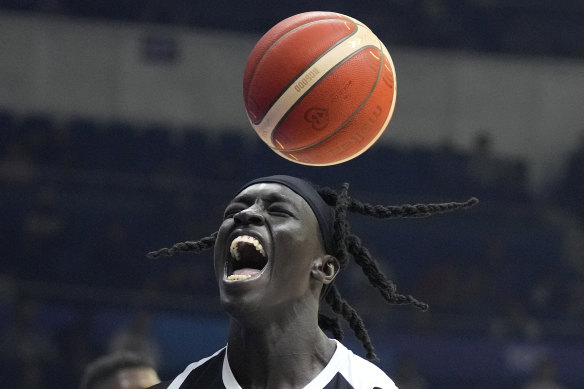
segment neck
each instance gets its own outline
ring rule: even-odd
[[[277,388],[281,389],[302,388],[312,380],[327,364],[335,351],[336,343],[327,337],[318,326],[317,314],[310,316],[310,320],[306,320],[307,315],[299,315],[286,320],[272,321],[261,327],[253,327],[245,326],[235,320],[231,322],[228,345],[228,359],[233,373],[239,384],[245,389],[268,388]]]

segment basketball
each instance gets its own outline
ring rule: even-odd
[[[291,161],[305,165],[322,166],[338,164],[356,157],[371,147],[385,131],[393,114],[396,97],[396,82],[394,65],[386,47],[366,25],[351,17],[333,12],[313,11],[294,15],[278,23],[262,36],[250,53],[244,72],[243,87],[244,103],[250,123],[259,136],[274,152]]]

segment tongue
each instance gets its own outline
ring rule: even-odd
[[[232,273],[235,275],[246,275],[253,276],[259,273],[260,271],[256,269],[250,268],[244,268],[236,270]]]

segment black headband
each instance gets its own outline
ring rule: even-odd
[[[250,186],[259,183],[277,183],[286,186],[304,199],[309,205],[317,219],[325,249],[327,254],[336,255],[333,235],[334,227],[334,209],[326,203],[310,183],[302,179],[296,177],[284,175],[273,175],[252,180],[244,185],[239,192]]]

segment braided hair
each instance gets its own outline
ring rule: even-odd
[[[347,218],[349,212],[353,212],[382,219],[403,218],[419,218],[471,207],[478,203],[478,199],[473,197],[464,202],[452,202],[433,204],[406,204],[397,206],[381,205],[374,205],[356,200],[349,195],[349,183],[344,183],[339,191],[326,187],[315,186],[316,190],[325,203],[334,208],[334,216],[333,237],[336,247],[335,255],[340,265],[340,270],[344,269],[349,263],[351,258],[359,265],[370,283],[388,303],[396,305],[412,305],[422,311],[428,310],[428,305],[412,296],[399,294],[395,284],[384,275],[376,261],[372,257],[369,251],[362,243],[359,237],[351,232]],[[339,322],[339,315],[347,321],[355,336],[361,343],[366,352],[366,359],[371,360],[378,360],[375,350],[363,321],[357,312],[341,295],[336,285],[333,283],[323,286],[320,299],[328,304],[337,316],[331,317],[319,312],[318,323],[322,330],[330,332],[335,339],[342,340],[345,335]],[[198,253],[213,248],[218,232],[214,233],[197,241],[189,241],[178,243],[169,248],[163,248],[146,254],[150,258],[157,258],[161,256],[170,256],[178,252]]]

